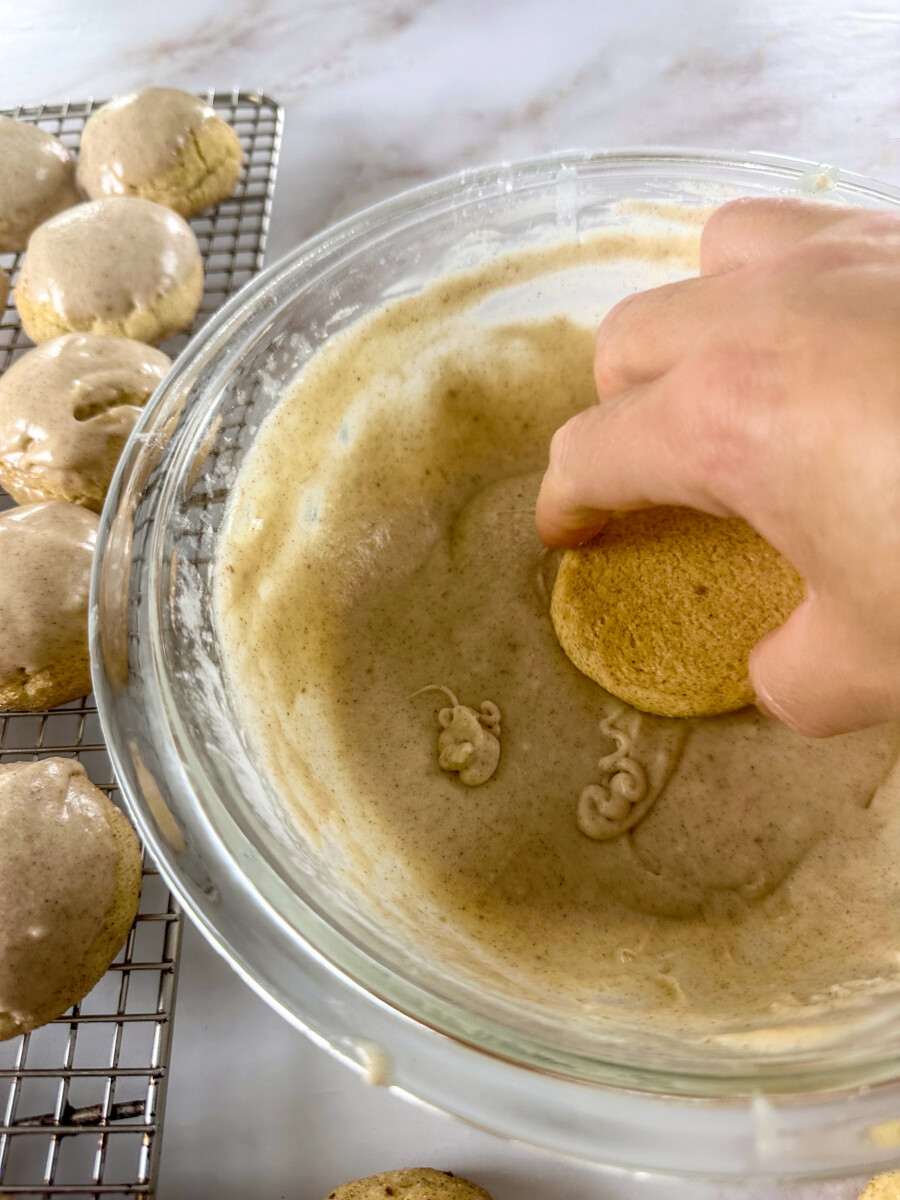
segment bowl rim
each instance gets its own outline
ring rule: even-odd
[[[333,1052],[359,1067],[366,1068],[366,1052],[359,1039],[323,1036],[311,1022],[276,997],[246,966],[234,947],[222,935],[209,910],[186,885],[176,857],[159,828],[129,761],[126,730],[120,726],[120,713],[101,638],[100,599],[109,565],[107,550],[114,521],[126,496],[136,448],[148,437],[167,397],[180,390],[186,396],[231,336],[251,305],[266,302],[281,280],[353,240],[370,235],[402,213],[409,215],[457,195],[492,197],[501,187],[529,180],[537,184],[548,183],[566,169],[584,166],[607,172],[694,166],[732,171],[742,169],[780,175],[788,185],[816,175],[852,194],[900,206],[900,188],[805,160],[761,153],[740,154],[675,147],[637,147],[602,151],[573,150],[465,170],[417,186],[365,208],[309,238],[252,279],[212,317],[181,354],[167,378],[147,404],[116,471],[102,515],[91,585],[90,646],[98,711],[111,758],[128,810],[173,893],[209,941],[267,1002]],[[314,963],[333,981],[339,977],[342,987],[365,1006],[380,1008],[396,1024],[398,1018],[409,1045],[435,1047],[442,1039],[457,1048],[465,1043],[448,1033],[425,1025],[366,989],[309,945],[311,971]],[[627,1073],[619,1083],[593,1085],[609,1089],[621,1100],[626,1092],[637,1098],[641,1073]],[[504,1063],[520,1088],[523,1076],[541,1070],[536,1064]],[[679,1090],[651,1089],[655,1100],[670,1102]],[[496,1066],[503,1058],[470,1043],[465,1049],[490,1057]],[[477,1124],[484,1122],[458,1105],[457,1112]],[[422,1096],[422,1090],[399,1083],[398,1090]],[[746,1100],[753,1088],[744,1093],[729,1092],[730,1100]],[[856,1081],[835,1079],[828,1085],[833,1090]],[[656,1080],[661,1073],[653,1069],[647,1074]],[[890,1079],[900,1075],[893,1064]]]

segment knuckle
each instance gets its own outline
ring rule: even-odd
[[[701,270],[714,269],[727,263],[731,249],[742,237],[746,229],[758,220],[761,206],[769,202],[756,198],[743,197],[728,202],[715,209],[705,223],[701,236]]]
[[[694,353],[687,368],[677,373],[672,417],[680,423],[680,444],[689,446],[692,460],[690,467],[696,484],[712,502],[734,512],[746,506],[745,501],[764,487],[763,478],[783,413],[784,387],[777,361],[777,353],[718,337]]]
[[[594,366],[594,377],[600,397],[613,395],[627,387],[625,365],[628,359],[628,347],[632,313],[637,295],[626,297],[615,305],[605,316],[598,329],[595,345]]]

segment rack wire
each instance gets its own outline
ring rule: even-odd
[[[139,913],[124,947],[100,984],[65,1016],[24,1037],[0,1043],[0,1193],[17,1197],[153,1197],[157,1183],[183,918],[165,884],[145,853],[143,887]],[[173,356],[220,305],[263,265],[283,124],[283,110],[261,92],[208,92],[204,97],[238,133],[245,153],[242,175],[233,196],[191,222],[203,254],[206,278],[203,302],[192,329],[162,346]],[[54,755],[79,759],[93,781],[118,804],[119,791],[105,746],[92,695],[47,713],[0,712],[0,763],[37,760]],[[88,101],[1,108],[0,113],[42,127],[76,150],[85,121],[104,101]],[[11,301],[0,322],[0,374],[30,346]],[[16,279],[23,255],[0,255],[0,265]],[[0,512],[14,502],[0,488]]]

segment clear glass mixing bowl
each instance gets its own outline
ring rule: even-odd
[[[736,195],[810,194],[869,207],[900,207],[900,191],[813,164],[757,155],[729,156],[665,150],[593,154],[570,153],[460,174],[378,205],[312,239],[246,286],[194,339],[147,408],[119,466],[105,510],[94,577],[91,634],[96,690],[104,731],[132,815],[170,885],[206,936],[261,996],[317,1040],[381,1082],[485,1128],[579,1157],[627,1168],[706,1175],[816,1175],[874,1168],[900,1159],[900,1140],[888,1122],[900,1118],[900,1005],[883,1004],[858,1014],[850,1028],[823,1029],[793,1050],[732,1051],[662,1039],[585,1035],[504,1000],[457,987],[436,965],[404,953],[342,900],[255,761],[229,699],[211,608],[211,570],[231,484],[261,423],[299,368],[323,342],[389,297],[413,292],[448,269],[540,241],[570,239],[622,220],[622,201],[704,205]]]

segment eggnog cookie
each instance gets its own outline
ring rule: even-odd
[[[44,500],[66,500],[100,511],[120,453],[140,414],[141,408],[169,370],[172,361],[162,352],[138,341],[92,334],[70,334],[45,342],[21,358],[0,378],[0,484],[21,504]]]
[[[98,526],[97,515],[80,506],[56,501],[16,508],[0,514],[0,664],[0,709],[44,710],[84,695],[91,691],[87,628],[90,573]]]
[[[117,98],[99,110],[87,122],[82,137],[77,175],[80,185],[91,199],[112,195],[141,197],[162,204],[186,216],[197,214],[231,194],[239,177],[243,154],[237,134],[209,105],[196,96],[177,89],[149,88]]]
[[[614,516],[594,541],[563,556],[553,591],[550,613],[559,641],[574,665],[612,694],[643,711],[671,717],[694,717],[734,711],[753,701],[747,667],[750,650],[763,635],[783,622],[806,594],[803,581],[789,563],[743,520],[718,518],[686,508],[660,507]]]
[[[184,219],[164,206],[139,198],[112,197],[83,204],[46,222],[32,235],[15,291],[16,302],[26,333],[38,343],[68,332],[85,332],[131,338],[154,345],[192,324],[203,294],[203,267],[196,238]]]
[[[28,1032],[62,1015],[96,985],[121,947],[137,912],[141,887],[142,862],[139,842],[128,820],[86,776],[83,766],[71,759],[51,758],[40,761],[0,765],[0,1041]]]
[[[61,211],[79,203],[81,198],[75,183],[75,163],[68,149],[58,139],[36,126],[0,115],[0,252],[15,252],[25,249],[30,235],[37,226]]]
[[[900,1200],[900,1171],[893,1171],[876,1177],[871,1180],[859,1198],[859,1200]]]
[[[407,1168],[379,1174],[343,1185],[328,1195],[327,1200],[384,1200],[392,1195],[400,1200],[490,1200],[489,1194],[482,1188],[452,1173],[428,1168]]]

